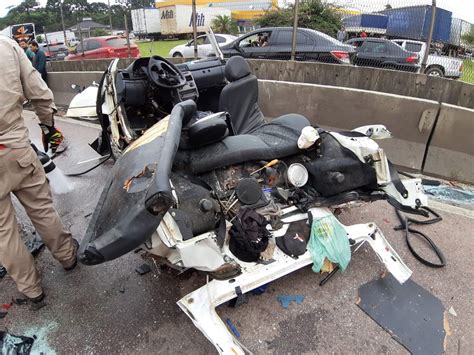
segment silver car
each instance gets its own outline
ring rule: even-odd
[[[169,53],[169,57],[181,57],[190,58],[194,57],[194,39],[185,44],[179,45],[171,49]],[[214,52],[211,44],[206,34],[197,37],[198,57],[203,58],[207,57],[209,53]],[[225,45],[234,41],[237,37],[232,35],[226,34],[215,34],[215,37],[219,46]]]

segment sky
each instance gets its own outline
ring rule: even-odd
[[[432,0],[325,0],[325,1],[359,10],[370,12],[380,10],[388,3],[393,7],[398,7],[425,4],[431,4]],[[453,12],[453,17],[460,18],[474,24],[474,0],[437,0],[437,6],[438,6]],[[16,6],[21,3],[21,0],[0,0],[0,17],[4,17],[8,11],[8,7],[12,5]],[[90,0],[87,2],[103,2],[107,3],[107,0]],[[44,6],[47,0],[38,0]],[[115,4],[117,0],[110,0],[111,4]],[[288,0],[288,2],[293,2],[292,0]]]

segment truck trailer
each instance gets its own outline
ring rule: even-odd
[[[452,21],[451,26],[451,30],[449,43],[455,46],[468,46],[468,43],[465,43],[462,38],[463,36],[471,31],[472,24],[466,21],[462,20],[458,18],[453,18]]]
[[[161,31],[162,35],[170,36],[183,37],[193,33],[193,25],[192,6],[184,5],[173,5],[160,8],[160,13]],[[196,17],[197,33],[204,33],[211,25],[213,19],[219,15],[231,17],[231,10],[223,8],[213,7],[196,7]]]
[[[135,9],[131,11],[132,25],[133,32],[135,36],[141,39],[148,38],[159,39],[161,35],[160,10],[156,8],[144,8],[140,9]]]
[[[428,5],[415,6],[389,9],[379,12],[388,16],[387,28],[386,35],[392,38],[404,38],[422,41],[426,41],[429,34],[432,14],[432,8]],[[439,42],[448,43],[450,39],[452,14],[451,12],[441,8],[437,8],[436,11],[435,25],[433,35],[433,42]]]

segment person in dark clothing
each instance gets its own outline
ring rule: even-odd
[[[44,53],[39,49],[39,45],[36,41],[31,41],[30,45],[31,50],[34,52],[35,56],[33,63],[34,68],[40,73],[43,80],[47,83],[47,74],[46,61],[46,57]]]

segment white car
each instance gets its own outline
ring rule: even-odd
[[[169,53],[169,57],[181,57],[190,58],[194,57],[194,40],[192,40],[187,43],[182,45],[179,45],[171,49]],[[210,42],[206,35],[202,35],[197,37],[198,51],[198,57],[203,58],[207,57],[209,53],[214,51]],[[237,37],[232,35],[224,34],[215,34],[215,37],[219,46],[220,47],[234,41]]]

